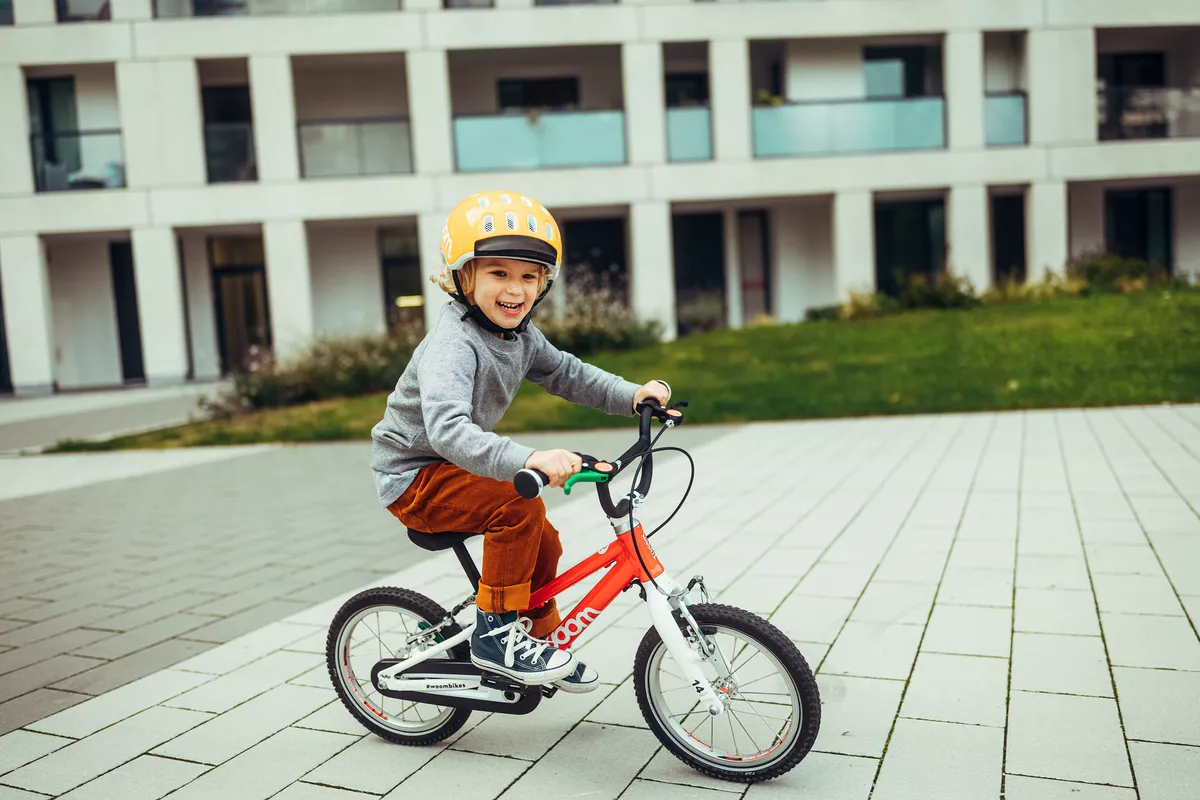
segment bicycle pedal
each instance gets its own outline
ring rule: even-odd
[[[493,673],[483,672],[480,681],[482,686],[502,691],[511,691],[521,693],[528,689],[528,685],[513,680],[509,677]]]
[[[558,687],[550,685],[541,685],[542,696],[545,698],[550,698],[554,696],[559,691]]]

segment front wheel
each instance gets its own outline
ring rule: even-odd
[[[637,699],[646,722],[663,745],[677,757],[703,774],[730,781],[750,783],[778,777],[795,767],[813,747],[819,729],[821,708],[818,688],[810,668],[796,646],[771,623],[748,612],[725,605],[703,604],[688,607],[707,640],[715,645],[728,669],[721,667],[722,659],[710,656],[700,667],[725,705],[724,714],[711,716],[653,628],[646,633],[635,656],[634,682]],[[689,629],[675,613],[686,636]],[[689,643],[703,656],[698,642]]]

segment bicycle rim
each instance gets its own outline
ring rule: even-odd
[[[384,697],[372,683],[372,668],[382,659],[405,659],[418,650],[406,647],[406,639],[419,632],[418,623],[432,624],[412,610],[392,605],[377,605],[362,609],[349,619],[339,632],[337,651],[339,661],[338,678],[347,694],[359,708],[385,727],[407,735],[426,733],[443,725],[455,713],[453,708]],[[449,659],[449,653],[444,653],[436,658]]]

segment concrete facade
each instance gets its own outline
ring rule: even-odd
[[[1105,242],[1104,195],[1111,188],[1170,188],[1175,272],[1200,276],[1200,114],[1175,115],[1164,138],[1104,141],[1097,131],[1097,61],[1109,53],[1162,52],[1170,87],[1200,86],[1200,9],[1189,0],[1078,3],[1056,0],[985,4],[967,0],[834,0],[822,3],[641,1],[542,8],[527,0],[502,0],[494,8],[446,9],[425,0],[406,2],[403,9],[307,16],[287,3],[249,4],[245,16],[197,17],[188,1],[127,0],[112,5],[112,20],[59,24],[52,0],[15,0],[15,26],[0,30],[0,268],[13,385],[19,394],[120,383],[118,327],[103,245],[112,240],[132,241],[146,380],[152,384],[211,378],[221,373],[219,318],[209,257],[210,239],[233,233],[261,239],[272,347],[287,356],[317,336],[381,332],[387,324],[377,231],[396,224],[415,230],[425,274],[435,268],[439,218],[463,196],[490,186],[526,192],[566,218],[622,217],[631,306],[675,330],[673,215],[695,208],[723,213],[726,323],[736,325],[755,315],[755,285],[770,284],[765,311],[780,322],[803,319],[805,311],[875,287],[874,205],[881,198],[940,196],[945,203],[947,262],[981,288],[993,281],[991,197],[997,190],[1025,195],[1027,273],[1034,278]],[[73,77],[80,164],[70,177],[108,180],[107,189],[42,192],[30,148],[29,81]],[[880,122],[879,109],[908,108],[870,86],[866,49],[924,48],[927,104],[922,130],[934,143],[913,148],[901,123]],[[247,181],[209,182],[207,98],[215,88],[239,86],[248,92]],[[663,76],[706,72],[709,109],[694,111],[709,133],[693,140],[709,157],[673,158]],[[500,108],[499,81],[574,78],[577,95],[570,111],[529,116]],[[474,130],[534,147],[529,159],[481,169]],[[750,210],[766,214],[764,243],[741,242]],[[800,146],[822,124],[834,133],[815,149]],[[866,131],[869,151],[844,145]],[[771,137],[789,152],[766,156]],[[439,296],[423,285],[429,314]]]

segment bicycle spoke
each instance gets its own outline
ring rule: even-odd
[[[753,736],[738,717],[734,713],[733,718],[734,718],[750,740],[753,745],[757,750],[756,752],[761,754],[764,750],[757,743]],[[731,711],[726,713],[732,713]]]
[[[728,708],[726,715],[728,719],[733,745],[735,749],[735,755],[740,757],[741,753],[737,743],[735,731],[733,725],[732,715],[728,713]]]

